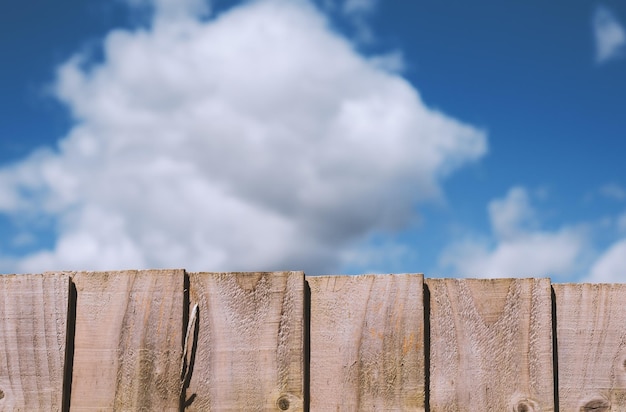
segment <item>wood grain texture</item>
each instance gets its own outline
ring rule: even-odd
[[[626,410],[626,304],[626,284],[562,284],[553,286],[556,300],[557,322],[559,405],[563,411],[590,411],[601,412]]]
[[[423,287],[423,275],[364,275],[360,276],[334,276],[306,277],[311,293],[311,359],[310,363],[311,399],[311,410],[328,411],[382,410],[423,411],[425,406]]]
[[[549,279],[427,279],[426,283],[430,297],[430,408],[432,412],[449,411],[508,411],[525,412],[554,411],[553,378],[551,292]]]
[[[303,409],[304,389],[304,274],[300,272],[282,272],[266,273],[189,273],[191,306],[198,304],[198,317],[197,344],[189,388],[186,393],[188,411],[259,411],[270,410],[299,411]]]
[[[68,310],[69,275],[4,275],[0,278],[0,410],[7,411],[19,410],[24,411],[61,411],[63,404],[63,371],[66,349],[67,318]]]
[[[120,410],[129,411],[173,411],[179,409],[183,314],[184,304],[184,270],[148,270],[144,271],[99,272],[80,272],[72,275],[77,291],[75,346],[72,380],[71,405],[72,411],[85,411],[89,410],[106,411]]]

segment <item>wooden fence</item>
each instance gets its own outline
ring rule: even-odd
[[[0,276],[0,410],[41,411],[55,410],[236,411],[356,411],[626,411],[626,284],[551,284],[549,279],[425,279],[420,274],[307,277],[301,272],[247,273],[187,273],[183,270],[55,273]]]

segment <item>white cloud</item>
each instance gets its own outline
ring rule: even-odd
[[[79,55],[60,67],[56,92],[77,119],[74,127],[54,151],[42,150],[17,164],[0,169],[0,212],[15,216],[25,212],[56,218],[58,235],[54,248],[24,256],[0,256],[5,271],[38,271],[64,269],[103,269],[160,267],[183,267],[193,270],[255,270],[304,269],[313,272],[337,270],[348,250],[375,232],[399,229],[414,217],[415,203],[438,197],[440,179],[486,152],[485,133],[426,107],[415,89],[405,80],[358,54],[349,42],[328,28],[325,17],[307,1],[266,0],[246,3],[212,20],[162,19],[148,30],[110,32],[105,41],[103,63],[86,70]]]
[[[141,7],[151,9],[157,22],[164,20],[169,21],[174,20],[185,19],[208,15],[210,11],[209,3],[205,0],[123,0],[131,6],[136,7]]]
[[[403,54],[397,50],[392,52],[372,57],[369,60],[370,63],[376,67],[380,68],[382,70],[388,71],[394,73],[402,73],[405,69],[405,60]]]
[[[623,57],[626,50],[626,32],[623,27],[613,13],[608,9],[604,7],[598,7],[594,13],[592,21],[596,46],[596,62],[603,63],[616,58]]]
[[[375,8],[377,4],[377,0],[345,0],[343,4],[343,9],[344,13],[349,14],[355,14],[368,13],[372,12]]]
[[[579,272],[578,266],[586,244],[584,233],[580,228],[564,227],[555,231],[539,230],[535,211],[530,204],[528,193],[524,188],[515,187],[510,189],[506,197],[490,202],[488,209],[493,233],[492,237],[472,236],[453,243],[445,249],[440,258],[442,268],[452,268],[456,275],[484,277],[537,277],[571,274]]]
[[[624,212],[618,217],[617,222],[617,226],[619,231],[622,232],[626,232],[626,212]]]
[[[560,275],[570,275],[578,271],[575,266],[584,244],[584,239],[580,232],[571,229],[554,232],[543,232],[531,233],[517,239],[497,242],[495,247],[485,241],[467,240],[454,244],[443,253],[441,263],[445,266],[452,266],[456,275],[475,277],[540,277]]]
[[[324,8],[329,11],[336,11],[338,10],[343,14],[347,16],[361,16],[371,14],[376,8],[379,0],[317,0],[320,1]]]
[[[346,248],[342,253],[342,259],[345,265],[352,269],[347,273],[397,273],[404,272],[403,268],[417,262],[418,252],[413,248],[408,245],[392,241],[393,240],[387,240],[383,242],[372,243],[364,242],[351,248]]]
[[[368,21],[368,19],[374,12],[378,4],[378,0],[318,0],[324,8],[330,14],[338,15],[348,22],[354,32],[354,40],[360,44],[370,44],[376,42],[376,37]]]
[[[489,203],[488,208],[491,223],[494,233],[500,239],[511,239],[519,236],[531,226],[534,226],[536,222],[535,213],[530,204],[529,196],[524,188],[520,187],[511,188],[504,199],[495,199]]]
[[[626,189],[619,185],[615,183],[606,184],[600,188],[600,194],[608,198],[621,201],[626,199]]]
[[[626,282],[626,239],[621,240],[616,242],[603,254],[600,257],[591,268],[590,273],[586,280],[590,282]]]

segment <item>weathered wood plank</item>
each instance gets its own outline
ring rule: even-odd
[[[553,378],[551,292],[549,279],[426,279],[430,299],[430,410],[434,412],[445,411],[554,411]]]
[[[557,324],[559,404],[560,409],[566,411],[626,411],[626,284],[561,284],[553,285],[556,301]]]
[[[70,281],[68,275],[58,274],[44,275],[2,275],[0,279],[0,410],[43,411],[61,411],[63,404],[63,395],[64,367],[66,348],[68,301]]]
[[[307,277],[311,295],[311,322],[310,326],[311,346],[310,378],[311,384],[311,410],[323,411],[386,410],[423,411],[425,407],[423,275],[364,275],[360,276],[333,276]]]
[[[304,389],[304,274],[300,272],[276,272],[270,273],[189,273],[191,306],[198,305],[197,344],[194,349],[192,342],[187,343],[188,351],[194,355],[195,361],[189,355],[191,378],[186,393],[187,411],[250,411],[273,410],[296,411],[303,409]]]
[[[184,280],[185,274],[183,270],[149,270],[143,271],[99,272],[79,272],[72,275],[77,290],[76,327],[71,397],[71,410],[125,411],[140,410],[171,411],[179,409],[184,299]]]

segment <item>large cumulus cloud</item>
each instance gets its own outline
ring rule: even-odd
[[[161,14],[149,28],[134,31],[114,30],[104,40],[104,61],[91,65],[79,54],[59,68],[55,91],[75,118],[75,125],[53,150],[41,150],[13,165],[0,169],[0,212],[12,217],[24,213],[55,218],[56,240],[52,248],[41,248],[25,256],[4,256],[5,270],[34,271],[65,269],[103,269],[177,266],[200,270],[245,270],[304,269],[314,273],[340,269],[344,249],[374,233],[399,229],[413,217],[416,203],[439,196],[441,179],[461,166],[481,157],[486,151],[485,133],[426,106],[415,88],[399,75],[357,52],[349,41],[331,29],[324,15],[309,2],[270,0],[242,4],[219,16],[203,20],[192,18],[196,0],[170,20]]]

